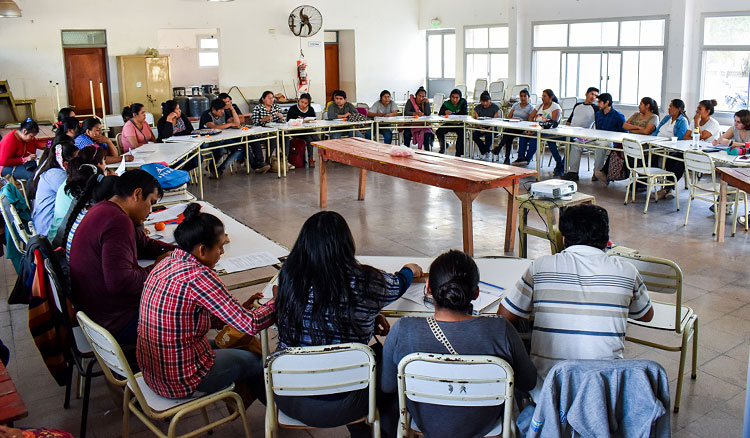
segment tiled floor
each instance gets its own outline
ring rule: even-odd
[[[742,425],[748,352],[750,348],[750,279],[746,269],[750,234],[742,230],[721,245],[712,240],[713,217],[705,202],[694,203],[688,227],[682,226],[687,200],[683,189],[681,195],[683,210],[675,211],[674,200],[652,204],[647,215],[642,214],[644,197],[640,195],[634,204],[623,206],[625,184],[621,182],[605,185],[589,182],[590,173],[583,171],[579,191],[597,196],[597,203],[609,209],[611,224],[611,239],[617,244],[637,249],[646,254],[672,259],[681,266],[685,279],[684,303],[694,308],[700,317],[698,380],[690,380],[688,362],[680,414],[670,414],[675,437],[737,437]],[[420,256],[437,254],[447,249],[461,247],[460,204],[452,192],[371,173],[368,177],[367,198],[363,203],[356,200],[357,172],[342,165],[331,165],[329,180],[329,209],[338,211],[346,218],[356,239],[359,254]],[[301,225],[307,217],[318,211],[318,182],[316,169],[297,169],[281,180],[270,174],[262,175],[228,174],[220,181],[206,180],[206,199],[232,216],[288,247],[292,246]],[[29,409],[29,416],[16,425],[57,427],[78,434],[81,400],[73,400],[70,409],[62,410],[64,389],[56,386],[45,368],[28,332],[26,309],[21,306],[9,306],[0,299],[0,336],[13,352],[8,369]],[[505,223],[505,191],[483,192],[474,203],[475,251],[476,256],[503,254],[502,242]],[[121,412],[99,378],[94,381],[89,423],[89,437],[120,436]],[[656,360],[668,371],[673,396],[680,355],[627,343],[626,357]],[[263,436],[263,407],[257,402],[248,411],[255,436]],[[0,296],[4,296],[12,287],[16,277],[10,264],[2,262]],[[281,436],[346,436],[345,428],[325,431],[284,431]],[[542,239],[531,238],[529,254],[533,257],[549,253],[549,246]],[[241,436],[241,427],[236,423],[216,429],[214,436]],[[131,417],[131,430],[134,436],[153,436],[138,420]],[[200,424],[200,417],[186,421],[187,426]],[[666,336],[677,345],[680,340],[674,336]],[[550,168],[543,171],[549,178]]]

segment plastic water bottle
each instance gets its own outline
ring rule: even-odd
[[[697,127],[693,130],[692,135],[692,149],[696,151],[699,147],[700,137],[700,132],[698,128]]]

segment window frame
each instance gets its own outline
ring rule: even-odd
[[[489,69],[491,65],[491,54],[503,54],[508,55],[508,77],[510,74],[510,68],[511,62],[509,54],[510,38],[510,28],[508,23],[495,23],[497,24],[475,25],[471,25],[463,26],[462,31],[463,55],[463,74],[465,85],[467,88],[467,93],[473,93],[474,87],[475,84],[471,84],[467,83],[468,61],[468,55],[487,55],[487,64]],[[488,29],[488,48],[466,48],[466,31],[472,29],[480,29],[484,28]],[[489,28],[503,27],[508,29],[508,47],[502,48],[493,48],[489,47]],[[505,81],[509,80],[506,76]],[[490,79],[488,76],[488,82]]]
[[[651,15],[649,16],[636,16],[567,20],[535,21],[531,23],[531,71],[530,84],[532,92],[536,89],[535,78],[536,64],[535,66],[536,52],[549,51],[560,52],[560,82],[557,87],[562,90],[562,80],[567,77],[567,70],[563,75],[563,53],[595,53],[604,55],[609,52],[617,52],[622,53],[630,51],[662,51],[662,57],[661,95],[658,96],[659,102],[664,102],[666,90],[666,77],[668,54],[669,28],[669,15]],[[599,23],[602,22],[617,22],[617,46],[570,46],[570,40],[571,24],[590,23]],[[664,20],[664,28],[663,44],[659,46],[650,45],[638,46],[624,46],[620,45],[622,22],[633,21],[646,21],[648,20]],[[540,25],[553,25],[556,24],[568,24],[564,46],[544,47],[535,47],[534,34],[534,27]],[[619,98],[622,99],[622,75],[624,62],[620,62],[620,81]],[[637,106],[639,102],[631,103],[624,103],[620,100],[612,103],[628,106]],[[639,72],[639,86],[640,84],[640,70]]]
[[[221,64],[221,59],[220,55],[221,43],[216,35],[208,34],[202,35],[196,35],[197,41],[198,63],[198,68],[220,68]],[[201,65],[200,57],[201,53],[216,53],[217,57],[217,65]],[[202,48],[201,41],[205,39],[212,39],[217,41],[217,48],[213,49],[206,49]]]
[[[455,34],[455,29],[430,29],[426,31],[425,40],[425,46],[428,51],[429,49],[429,37],[432,35],[440,35],[441,46],[440,51],[441,57],[440,61],[441,69],[441,77],[430,77],[429,64],[429,52],[425,58],[426,78],[427,82],[431,79],[438,80],[445,79],[445,45],[444,43],[445,35]]]
[[[750,8],[749,10],[739,11],[717,12],[706,12],[701,14],[699,41],[699,61],[698,69],[700,72],[700,77],[698,87],[698,94],[702,100],[705,80],[705,64],[706,52],[715,51],[736,51],[741,52],[743,51],[750,52],[750,42],[743,45],[707,45],[705,42],[705,32],[706,18],[727,17],[746,16],[750,17]],[[723,110],[716,109],[715,114],[731,118],[736,111],[730,110]],[[749,102],[750,100],[750,92],[748,98]],[[747,108],[750,109],[750,102]]]

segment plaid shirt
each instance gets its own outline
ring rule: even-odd
[[[243,333],[255,334],[275,322],[275,305],[273,301],[253,311],[246,310],[231,296],[215,272],[201,263],[192,255],[180,249],[175,249],[171,255],[163,260],[153,269],[146,282],[141,300],[138,332],[137,359],[147,385],[158,394],[170,398],[179,398],[191,395],[213,365],[215,355],[205,335],[210,328],[210,315],[214,315]]]
[[[277,103],[272,104],[271,110],[266,109],[265,105],[261,103],[261,104],[255,106],[252,113],[251,119],[253,125],[258,126],[265,126],[267,122],[263,122],[262,119],[268,116],[272,116],[271,122],[284,123],[285,121],[283,115],[279,117],[275,114],[277,113],[281,114],[282,112],[280,107]]]

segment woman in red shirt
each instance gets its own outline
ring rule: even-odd
[[[19,180],[26,180],[32,178],[36,167],[36,149],[37,147],[36,136],[39,132],[38,124],[30,118],[27,118],[16,131],[15,129],[0,140],[0,165],[2,168],[1,175],[4,177],[10,175]]]

